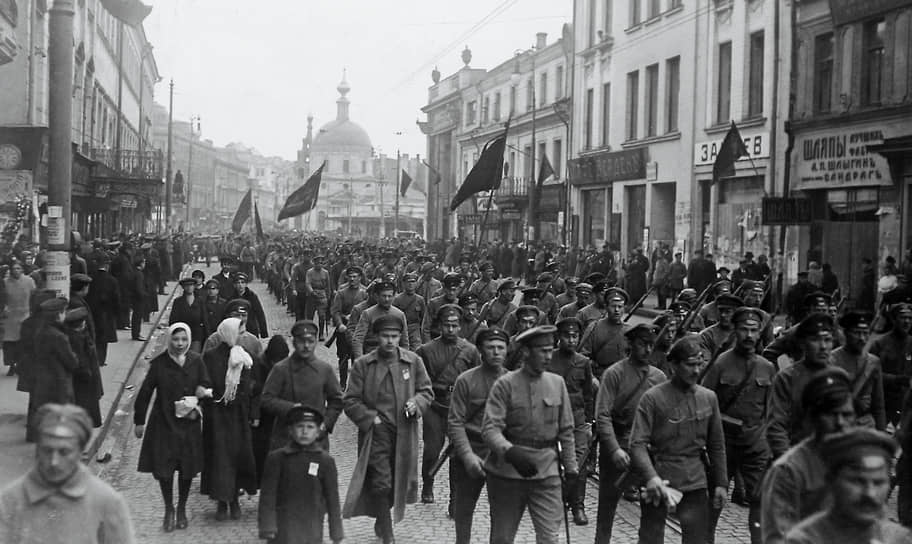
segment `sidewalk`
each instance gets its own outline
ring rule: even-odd
[[[160,311],[152,315],[149,323],[143,323],[142,334],[147,340],[143,342],[131,340],[131,331],[118,330],[118,343],[109,344],[107,365],[101,368],[104,394],[100,401],[101,412],[104,419],[102,427],[94,430],[87,451],[88,455],[94,455],[105,435],[115,411],[113,407],[124,391],[123,386],[137,360],[151,341],[160,318],[168,315],[170,301],[177,288],[177,282],[168,282],[165,289],[165,295],[159,295],[158,299]],[[27,471],[34,464],[34,444],[25,442],[25,430],[28,395],[16,390],[18,376],[8,377],[4,375],[0,377],[0,487]]]

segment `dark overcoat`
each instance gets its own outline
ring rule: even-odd
[[[198,342],[202,345],[210,332],[215,332],[214,330],[210,331],[206,329],[206,317],[205,310],[202,298],[198,296],[194,297],[193,304],[188,304],[186,297],[182,295],[176,298],[173,303],[169,319],[169,325],[176,323],[185,323],[191,328],[191,341]]]
[[[71,349],[75,354],[78,361],[78,366],[74,372],[73,381],[75,404],[85,409],[96,428],[101,426],[102,420],[99,401],[103,394],[103,386],[95,344],[95,339],[87,327],[81,330],[77,330],[71,327],[66,327]]]
[[[75,402],[75,396],[73,384],[73,376],[78,366],[78,360],[71,347],[63,325],[55,321],[46,321],[40,329],[35,340],[34,372],[32,378],[31,398],[35,407],[39,407],[46,403],[71,404]]]
[[[93,280],[88,294],[85,298],[94,320],[96,344],[117,343],[117,316],[121,306],[121,301],[118,281],[106,270],[94,270],[90,276]]]

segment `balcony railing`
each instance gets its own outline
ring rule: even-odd
[[[119,176],[134,179],[150,179],[161,180],[163,176],[163,153],[159,150],[155,150],[140,152],[136,150],[121,150],[119,153],[110,149],[91,149],[91,159],[105,165]]]
[[[528,190],[530,178],[526,177],[507,177],[502,179],[500,187],[495,194],[496,196],[505,197],[524,197],[528,196]]]

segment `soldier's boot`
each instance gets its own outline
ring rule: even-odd
[[[569,502],[571,505],[571,510],[574,523],[579,526],[583,526],[588,525],[589,521],[585,511],[585,504],[587,476],[585,467],[576,480],[573,488],[570,492],[571,494]]]
[[[377,515],[374,529],[377,536],[382,544],[395,544],[395,539],[393,529],[393,525],[390,511],[391,507],[389,493],[384,492],[374,494],[374,500],[376,507],[376,513]]]
[[[582,503],[577,503],[572,506],[571,509],[574,524],[579,526],[583,526],[588,525],[589,521]]]
[[[435,500],[434,492],[433,487],[434,485],[433,480],[425,480],[422,488],[421,499],[422,503],[427,504],[434,504]]]

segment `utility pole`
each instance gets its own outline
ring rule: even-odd
[[[399,226],[399,209],[400,203],[399,203],[401,187],[401,169],[400,165],[401,161],[401,153],[399,149],[397,149],[396,178],[395,207],[394,210],[395,215],[394,224],[394,230],[393,234],[394,238],[398,236]]]
[[[75,11],[74,0],[55,0],[49,11],[49,41],[48,48],[49,80],[48,90],[49,106],[49,125],[48,242],[47,287],[56,291],[59,296],[67,296],[69,292],[69,254],[71,238],[70,232],[72,168],[72,91],[74,66],[73,45],[73,22]]]
[[[191,116],[190,121],[190,130],[189,155],[186,179],[185,178],[186,216],[185,230],[190,231],[191,211],[191,197],[192,177],[191,177],[193,161],[193,155],[194,141],[193,137],[194,133],[194,121],[196,121],[197,125],[199,127],[200,120],[200,116]],[[196,133],[200,133],[199,128]]]
[[[172,187],[172,150],[173,116],[173,106],[174,82],[172,77],[169,86],[169,114],[168,127],[166,180],[165,195],[165,232],[170,235],[171,211]]]

